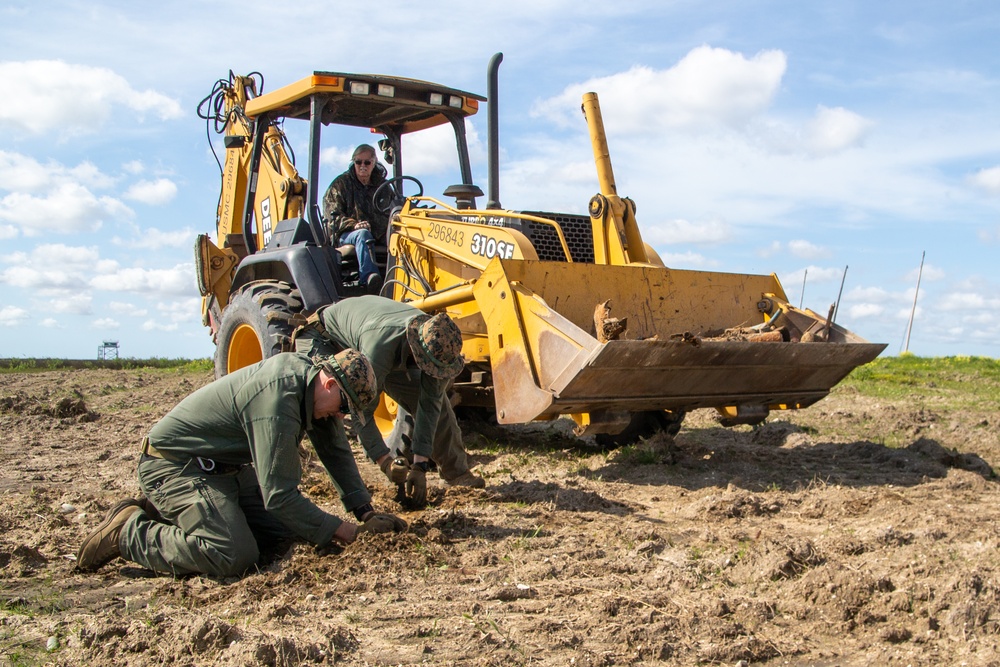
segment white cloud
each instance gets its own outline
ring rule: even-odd
[[[123,171],[130,174],[137,175],[142,173],[146,170],[143,164],[140,160],[133,160],[123,164],[122,167]]]
[[[66,328],[59,323],[57,319],[51,318],[45,318],[39,322],[39,326],[44,328],[57,329]]]
[[[884,306],[872,303],[859,303],[851,306],[848,310],[849,317],[853,319],[863,319],[867,318],[878,317],[884,314],[885,310]]]
[[[405,135],[403,139],[403,154],[407,157],[403,168],[407,174],[426,174],[457,173],[455,135],[454,128],[449,124],[432,128],[426,131]],[[471,122],[465,121],[466,135],[470,154],[474,161],[478,157],[485,156],[486,150],[481,141],[475,126]]]
[[[588,200],[593,195],[596,182],[594,176],[594,163],[570,159],[564,150],[552,143],[544,146],[536,145],[536,149],[548,151],[525,159],[509,162],[502,167],[500,198],[504,206],[518,210],[543,210],[585,214]],[[552,187],[555,182],[559,187]]]
[[[113,292],[135,292],[159,298],[175,296],[189,296],[197,293],[192,265],[188,263],[166,269],[122,267],[114,260],[101,259],[96,247],[76,247],[57,244],[37,246],[30,254],[14,253],[0,258],[8,267],[0,271],[0,283],[29,290],[58,300],[49,307],[52,312],[89,313],[93,290]]]
[[[170,332],[179,330],[181,325],[200,324],[201,318],[201,301],[199,296],[194,298],[168,299],[156,303],[157,317],[146,320],[141,326],[142,331],[157,331]]]
[[[157,302],[156,307],[157,311],[171,320],[176,322],[201,320],[201,301],[200,297],[191,297],[193,298],[165,300]]]
[[[98,247],[92,247],[68,246],[63,244],[41,244],[32,249],[30,254],[19,252],[0,257],[0,261],[17,266],[32,266],[39,265],[47,267],[53,265],[57,265],[61,268],[68,270],[84,270],[107,269],[109,265],[101,263]]]
[[[13,306],[5,306],[0,309],[0,326],[18,326],[27,322],[30,318],[30,313],[26,310],[22,308]]]
[[[980,311],[970,315],[964,315],[961,319],[963,323],[975,325],[979,325],[992,326],[1000,324],[1000,318],[992,311]]]
[[[808,289],[809,283],[819,282],[840,281],[843,272],[840,268],[827,268],[814,266],[810,266],[805,269],[794,271],[782,276],[781,280],[782,284],[789,285],[802,285],[804,277]]]
[[[705,269],[719,266],[719,261],[709,259],[700,254],[689,251],[682,253],[669,253],[661,254],[661,258],[666,266],[671,268],[692,269]]]
[[[882,304],[897,300],[902,296],[898,294],[893,294],[882,288],[878,287],[857,287],[849,290],[845,298],[852,301],[871,302]]]
[[[103,173],[92,163],[85,161],[74,167],[69,167],[51,160],[44,164],[32,157],[17,153],[0,150],[0,189],[15,192],[45,193],[61,185],[70,184],[82,185],[92,189],[106,189],[115,185],[116,178]]]
[[[0,282],[22,289],[37,290],[41,292],[62,291],[70,291],[79,286],[80,282],[80,276],[55,267],[50,268],[27,266],[15,266],[0,272]]]
[[[131,303],[112,301],[107,308],[114,313],[131,317],[143,317],[148,314],[148,310],[144,308],[140,308]]]
[[[66,173],[65,167],[51,162],[45,166],[33,158],[17,153],[0,150],[0,188],[9,191],[39,191],[50,188],[58,176]]]
[[[642,231],[644,240],[651,245],[656,246],[671,244],[718,244],[728,242],[732,237],[732,230],[725,222],[717,220],[709,220],[702,222],[693,222],[681,219],[675,219],[659,223],[644,226]]]
[[[778,90],[786,68],[786,55],[778,50],[764,50],[751,57],[725,49],[700,46],[692,50],[673,67],[666,70],[637,66],[625,72],[569,86],[558,96],[538,102],[532,110],[532,115],[549,117],[561,125],[578,125],[582,95],[588,91],[599,94],[603,118],[612,120],[615,131],[648,131],[652,128],[675,127],[704,127],[721,124],[739,126],[767,108]]]
[[[112,318],[100,318],[93,321],[91,327],[97,329],[116,329],[120,328],[120,323]]]
[[[131,210],[119,201],[109,197],[97,197],[84,187],[76,184],[62,184],[42,198],[23,193],[13,193],[0,200],[0,219],[20,224],[25,236],[37,236],[49,231],[64,233],[83,232],[93,232],[100,228],[106,219],[131,216]]]
[[[994,297],[987,297],[979,293],[958,291],[950,293],[942,296],[936,306],[937,310],[948,312],[967,310],[971,310],[996,309],[1000,304],[1000,298]]]
[[[124,194],[124,198],[151,205],[160,205],[165,204],[173,200],[177,193],[178,189],[176,185],[169,179],[160,178],[155,181],[141,181],[130,186]]]
[[[788,250],[794,256],[803,259],[816,259],[826,257],[830,254],[827,250],[808,241],[804,240],[793,240],[788,242]]]
[[[977,237],[984,243],[992,244],[1000,241],[1000,225],[993,228],[984,228],[977,231]],[[2,238],[2,229],[0,229],[0,238]]]
[[[17,228],[11,225],[0,225],[0,240],[6,240],[15,238],[18,236],[18,232]]]
[[[138,238],[127,240],[117,237],[112,238],[112,243],[123,247],[154,250],[166,247],[193,247],[196,232],[190,228],[186,227],[180,230],[166,232],[155,228],[141,229],[137,230]]]
[[[106,220],[131,217],[133,211],[113,197],[95,195],[90,188],[105,188],[113,184],[114,179],[102,173],[92,164],[85,162],[73,168],[50,162],[44,165],[32,158],[0,150],[0,188],[12,192],[0,199],[0,220],[19,225],[25,236],[35,236],[51,231],[66,233],[97,231]]]
[[[95,289],[116,292],[132,292],[168,295],[188,295],[196,292],[194,270],[192,264],[183,264],[167,269],[121,268],[112,273],[96,276],[89,280],[89,285]]]
[[[1000,194],[1000,166],[989,167],[982,169],[968,177],[968,181],[974,186],[986,191],[991,194]]]
[[[757,117],[747,128],[746,140],[772,154],[795,156],[801,158],[812,158],[832,156],[842,153],[848,149],[863,145],[874,122],[843,107],[830,108],[820,105],[812,118],[803,124],[776,117]]]
[[[806,127],[805,144],[812,154],[825,155],[836,153],[861,144],[873,123],[858,114],[841,107],[831,108],[820,105],[813,119]]]
[[[772,241],[770,245],[766,247],[758,249],[756,253],[758,256],[766,258],[781,254],[783,251],[783,244],[778,241]]]
[[[126,79],[106,68],[71,64],[56,60],[0,61],[0,82],[4,91],[4,103],[0,107],[0,125],[35,134],[55,130],[68,135],[95,132],[112,114],[116,108],[123,107],[141,115],[149,113],[162,120],[184,117],[184,113],[178,101],[151,90],[140,91],[133,89]]]
[[[766,247],[756,250],[756,254],[766,258],[778,255],[782,256],[786,254],[801,259],[819,259],[830,256],[830,252],[825,248],[814,244],[806,240],[798,239],[786,242],[787,244],[780,241],[773,241]]]
[[[336,171],[338,175],[349,166],[350,160],[355,147],[341,148],[337,146],[326,146],[321,149],[320,156],[320,164],[324,166],[330,166]]]
[[[168,332],[177,331],[179,328],[179,323],[175,322],[163,322],[151,319],[144,322],[140,328],[144,331],[161,331]]]
[[[903,280],[907,282],[911,282],[915,283],[919,277],[921,281],[936,281],[942,279],[947,275],[942,269],[934,265],[929,264],[925,262],[922,268],[918,267],[906,273]]]
[[[92,296],[88,293],[80,293],[79,290],[73,290],[74,293],[70,296],[50,299],[44,308],[45,312],[59,313],[81,315],[89,315],[92,311]]]

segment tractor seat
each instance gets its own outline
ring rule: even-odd
[[[341,279],[349,294],[357,290],[364,290],[368,287],[361,284],[356,245],[351,244],[336,245],[335,252]],[[376,245],[374,249],[375,255],[375,260],[380,275],[384,281],[388,261],[388,252],[385,247]]]

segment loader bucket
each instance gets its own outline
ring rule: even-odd
[[[492,261],[472,289],[488,333],[498,420],[502,423],[516,423],[586,412],[596,415],[667,409],[717,408],[738,423],[739,415],[766,415],[769,409],[806,407],[823,397],[854,368],[875,359],[886,345],[870,343],[810,312],[789,307],[776,276],[675,270],[648,266],[615,266],[557,262],[496,260]],[[766,325],[765,311],[784,324],[788,342],[752,342],[753,336],[726,338],[733,331]],[[607,302],[614,316],[628,320],[624,333],[618,340],[598,341],[594,307]]]

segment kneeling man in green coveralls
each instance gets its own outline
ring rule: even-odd
[[[138,466],[139,484],[145,499],[121,501],[84,541],[77,555],[77,568],[92,571],[119,556],[156,572],[178,575],[199,573],[216,576],[238,576],[257,564],[261,551],[290,538],[299,538],[321,547],[352,542],[360,532],[405,531],[406,523],[394,515],[376,513],[360,476],[341,420],[348,411],[363,421],[366,407],[377,398],[375,376],[366,356],[350,348],[334,356],[311,357],[287,352],[234,372],[203,387],[186,397],[148,432]],[[301,470],[298,445],[307,432],[347,508],[362,525],[344,521],[320,509],[300,492]]]

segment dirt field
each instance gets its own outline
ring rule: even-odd
[[[720,429],[709,412],[690,414],[674,443],[665,438],[607,452],[567,436],[564,423],[511,430],[469,426],[466,447],[489,486],[484,490],[433,490],[426,510],[403,512],[374,465],[359,463],[380,508],[398,512],[411,523],[408,534],[364,537],[337,555],[321,555],[302,543],[262,570],[239,579],[168,578],[116,561],[92,575],[73,571],[78,544],[118,499],[136,495],[137,444],[148,427],[185,395],[210,379],[209,373],[150,370],[75,370],[0,375],[0,663],[15,665],[297,665],[301,664],[630,665],[1000,665],[1000,488],[990,466],[1000,466],[1000,415],[986,411],[954,413],[930,399],[876,402],[844,387],[800,414],[774,413],[761,428]],[[322,467],[309,458],[304,489],[321,505],[343,514]]]

